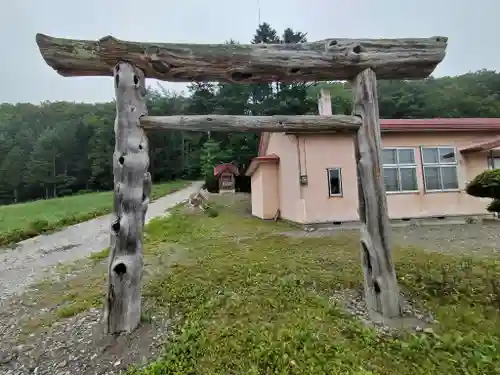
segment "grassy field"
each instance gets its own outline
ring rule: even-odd
[[[166,314],[176,318],[172,328],[174,335],[166,344],[162,356],[145,367],[129,370],[135,375],[186,374],[396,374],[400,375],[457,374],[497,374],[500,361],[500,260],[498,256],[476,258],[467,256],[424,251],[413,247],[394,247],[394,256],[401,288],[423,308],[434,313],[437,320],[432,332],[416,333],[404,332],[396,337],[380,336],[330,300],[335,291],[359,288],[362,282],[357,231],[341,233],[328,237],[290,237],[282,234],[292,229],[286,224],[262,221],[249,216],[244,207],[248,202],[237,201],[227,204],[229,196],[214,204],[219,215],[187,212],[185,207],[178,207],[169,219],[155,219],[147,226],[145,251],[146,274],[144,290],[145,317]],[[94,306],[101,306],[105,283],[103,254],[97,253],[91,260],[91,271],[62,283],[46,284],[32,297],[40,314],[24,324],[27,333]],[[58,308],[45,310],[46,305]]]
[[[81,222],[109,213],[112,205],[112,192],[100,192],[70,196],[46,200],[42,200],[12,205],[0,206],[0,246],[32,237],[45,232]],[[167,183],[154,185],[152,191],[152,200],[186,186],[189,183],[182,181],[175,181]]]
[[[403,333],[397,338],[382,337],[347,314],[329,300],[334,291],[361,286],[358,232],[319,238],[290,238],[281,234],[286,228],[285,224],[266,223],[242,214],[243,210],[235,204],[220,210],[217,218],[177,213],[169,220],[155,222],[148,228],[150,252],[166,239],[186,248],[185,258],[170,273],[148,283],[146,295],[159,310],[166,309],[171,314],[183,317],[174,340],[166,345],[164,356],[148,367],[131,373],[147,375],[172,373],[215,374],[490,374],[498,373],[500,359],[500,307],[499,258],[482,259],[428,252],[413,248],[395,248],[394,254],[401,288],[425,308],[434,312],[438,322],[432,334]]]

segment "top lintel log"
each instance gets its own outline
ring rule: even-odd
[[[445,56],[447,37],[387,39],[328,39],[316,42],[291,44],[176,44],[124,41],[108,36],[97,41],[57,38],[37,33],[36,41],[45,62],[63,76],[112,76],[113,68],[119,61],[126,61],[141,69],[146,77],[175,82],[212,81],[239,83],[260,83],[278,81],[285,82],[343,80],[353,79],[359,72],[369,68],[375,71],[378,79],[419,79],[428,77]]]

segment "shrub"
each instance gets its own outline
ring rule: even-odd
[[[500,199],[500,169],[495,169],[491,170],[487,170],[483,172],[478,175],[468,184],[466,188],[466,192],[470,195],[477,197],[489,198]]]
[[[500,213],[500,199],[494,199],[487,207],[487,211],[492,212]]]
[[[29,223],[29,228],[38,233],[42,233],[50,229],[50,225],[48,221],[46,220],[38,219]]]
[[[206,206],[208,207],[205,207],[205,212],[209,217],[214,218],[219,216],[219,215],[218,211],[214,208],[210,206]]]
[[[209,175],[205,177],[204,187],[208,192],[213,193],[218,193],[219,191],[219,187],[217,179],[213,175]]]

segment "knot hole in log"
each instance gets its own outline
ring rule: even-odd
[[[251,77],[252,79],[252,73],[239,72],[235,72],[231,74],[231,77],[233,81],[238,82],[249,80]]]
[[[120,223],[119,219],[118,219],[114,221],[111,226],[113,231],[116,233],[118,233],[120,229]]]
[[[118,276],[122,276],[127,272],[127,268],[125,264],[123,263],[119,263],[114,267],[114,271]]]
[[[369,252],[363,240],[361,243],[363,251],[363,255],[364,265],[369,275],[371,276],[373,271],[371,261]]]
[[[358,44],[359,45],[357,45],[352,48],[352,52],[356,53],[357,54],[361,53],[362,51],[363,53],[363,48],[362,46]]]
[[[124,163],[124,157],[123,155],[119,157],[118,161],[120,165],[123,165]]]
[[[140,81],[138,76],[134,74],[133,79],[135,85],[138,86]]]
[[[327,47],[329,48],[337,46],[338,43],[337,40],[332,40],[328,42]]]
[[[159,73],[165,74],[169,72],[170,70],[170,66],[167,64],[161,61],[157,60],[152,60],[151,63],[152,68]]]
[[[380,294],[381,290],[379,283],[375,280],[373,282],[373,287],[376,294]]]
[[[363,260],[364,266],[368,275],[367,280],[372,280],[374,290],[376,294],[380,294],[381,290],[379,283],[375,280],[373,278],[373,270],[371,258],[370,254],[366,245],[364,241],[362,241],[361,244],[363,252]]]

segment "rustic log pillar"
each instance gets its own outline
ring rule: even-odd
[[[358,178],[359,214],[361,225],[361,253],[364,277],[364,286],[366,305],[373,319],[379,314],[384,318],[391,318],[399,316],[401,312],[398,286],[390,246],[390,226],[381,160],[381,143],[376,75],[372,69],[366,69],[357,75],[352,82],[354,98],[354,107],[353,114],[362,118],[362,124],[356,135],[355,150]]]
[[[147,114],[145,79],[141,70],[126,62],[120,62],[114,68],[114,80],[116,97],[115,142],[115,149],[113,157],[114,183],[114,216],[111,226],[111,238],[108,275],[108,289],[105,310],[105,318],[108,333],[132,332],[140,322],[141,310],[141,294],[140,287],[143,267],[142,250],[143,226],[148,205],[151,186],[151,180],[149,172],[148,142],[144,132],[139,125],[139,117]]]

